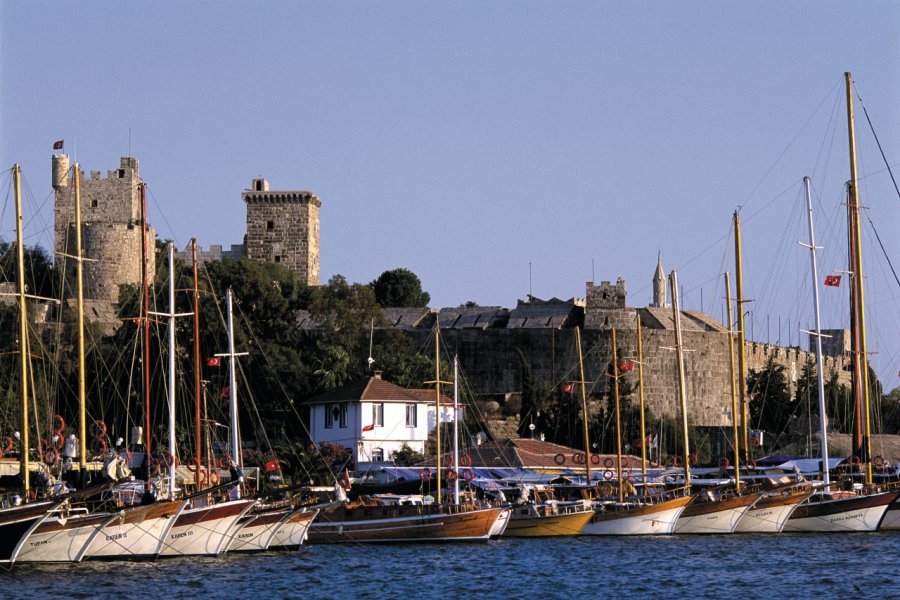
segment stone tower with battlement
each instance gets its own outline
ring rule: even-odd
[[[310,285],[319,285],[319,213],[321,202],[316,195],[308,191],[271,191],[266,179],[254,179],[250,190],[243,192],[242,197],[246,204],[246,255],[249,259],[261,262],[272,262],[282,264],[294,272],[303,283]]]
[[[86,299],[114,303],[119,302],[119,285],[124,284],[138,284],[141,280],[141,245],[142,241],[141,218],[141,181],[138,159],[130,157],[122,157],[118,169],[108,171],[104,179],[99,171],[92,171],[88,179],[81,173],[82,248],[84,259],[84,294]],[[74,217],[75,188],[68,155],[53,155],[53,184],[55,195],[54,220],[55,260],[65,265],[67,294],[72,297],[75,293],[75,261],[67,258],[76,255]],[[154,248],[155,232],[150,228],[148,237],[150,245],[150,274],[154,271]]]

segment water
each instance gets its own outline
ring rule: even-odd
[[[374,545],[324,545],[304,547],[300,552],[161,560],[154,562],[87,562],[75,565],[18,565],[10,572],[0,573],[0,597],[111,598],[413,598],[671,598],[807,598],[819,593],[838,598],[900,598],[900,533],[865,534],[805,534],[602,538],[508,539],[477,544]]]

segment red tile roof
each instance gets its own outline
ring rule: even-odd
[[[417,390],[408,390],[377,377],[369,377],[356,380],[342,386],[305,400],[304,403],[323,403],[347,401],[364,401],[407,402],[421,402],[425,400],[416,394]]]

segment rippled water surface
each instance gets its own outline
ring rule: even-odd
[[[805,598],[820,594],[838,598],[900,598],[900,533],[868,534],[807,534],[601,538],[509,539],[477,544],[371,545],[324,545],[304,547],[300,552],[226,556],[221,558],[172,559],[141,563],[121,562],[89,562],[73,565],[18,565],[10,572],[0,572],[0,597],[37,598],[322,598],[640,598],[652,597],[695,598]]]

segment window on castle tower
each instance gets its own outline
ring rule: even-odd
[[[93,208],[97,208],[99,204],[98,200],[95,199],[91,201],[91,207]]]
[[[274,221],[267,221],[267,230],[274,230]]]

